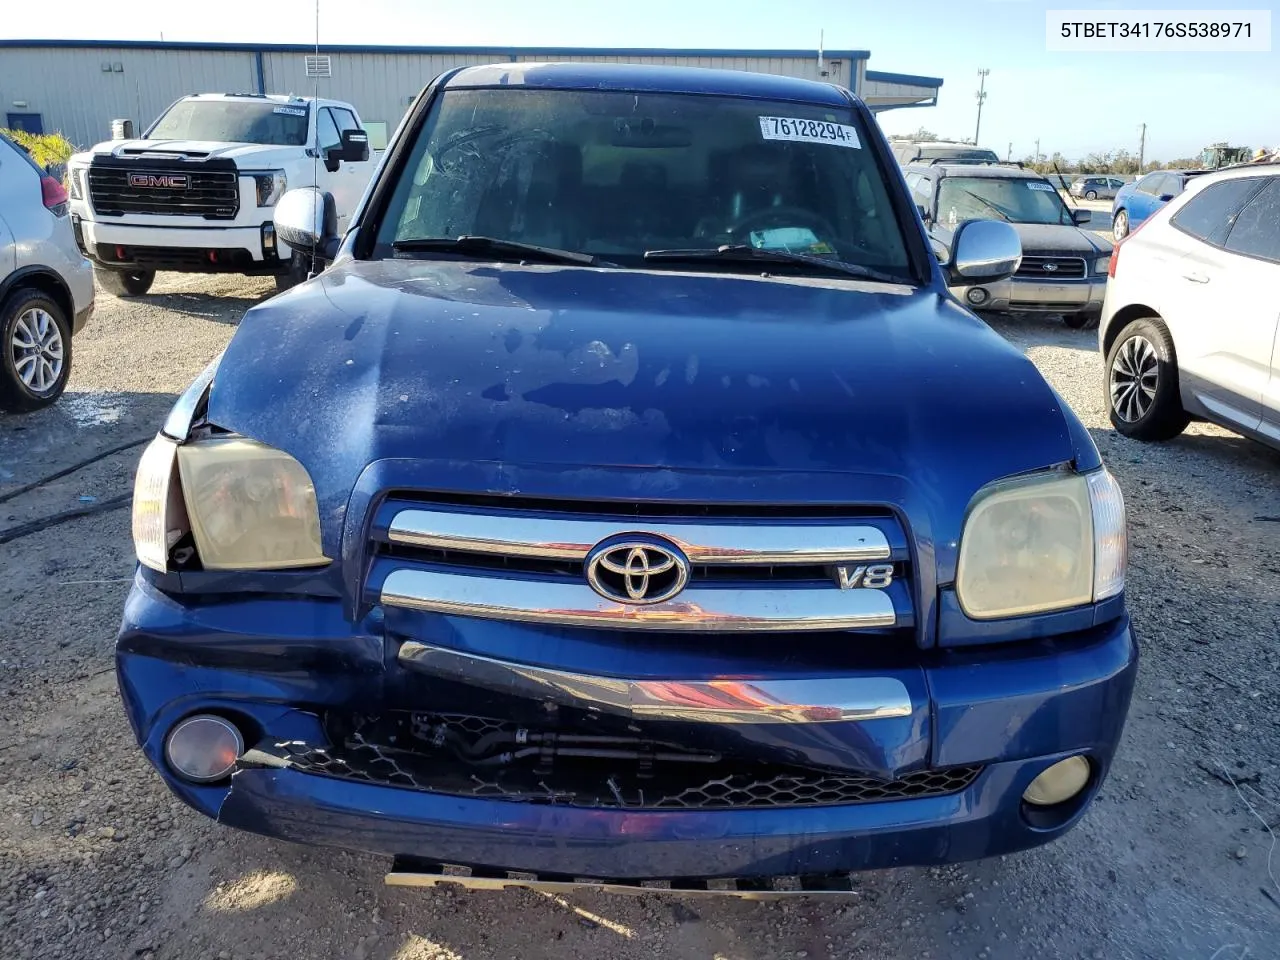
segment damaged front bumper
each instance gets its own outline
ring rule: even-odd
[[[869,868],[954,862],[1009,852],[1050,841],[1076,823],[1099,787],[1119,738],[1136,671],[1136,648],[1125,617],[1069,635],[996,648],[867,654],[865,667],[724,679],[602,676],[504,660],[473,649],[482,624],[431,614],[413,638],[395,635],[375,612],[353,628],[337,599],[265,598],[215,602],[164,594],[140,574],[126,606],[117,659],[121,691],[139,742],[175,795],[223,824],[298,842],[363,850],[397,857],[397,882],[435,882],[459,866],[468,885],[553,884],[580,880],[623,886],[665,883],[679,889],[715,888],[727,877],[754,891],[763,878],[798,877],[813,890],[820,879]],[[178,721],[198,712],[224,715],[244,730],[247,749],[230,781],[204,786],[181,781],[164,761],[164,738]],[[1087,789],[1061,809],[1028,810],[1021,797],[1031,781],[1053,763],[1072,754],[1086,754],[1095,772]]]

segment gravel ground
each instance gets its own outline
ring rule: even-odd
[[[577,957],[760,960],[767,958],[1201,958],[1211,960],[1275,957],[1280,924],[1280,861],[1268,823],[1280,825],[1280,498],[1280,455],[1216,427],[1194,425],[1176,442],[1152,448],[1118,438],[1105,422],[1093,332],[1073,333],[1046,319],[992,320],[1000,332],[1024,349],[1083,418],[1127,492],[1131,521],[1130,606],[1144,646],[1137,694],[1113,775],[1082,825],[1057,844],[1016,856],[943,869],[903,869],[863,875],[854,894],[840,899],[760,903],[640,896],[396,891],[382,886],[383,860],[268,841],[218,827],[173,800],[136,749],[116,695],[110,650],[132,566],[127,510],[93,514],[0,546],[0,940],[0,958],[66,958],[462,960]],[[229,338],[243,309],[270,293],[270,281],[169,276],[143,301],[121,301],[101,293],[95,322],[78,339],[70,391],[56,408],[23,418],[0,416],[0,494],[107,448],[150,435],[175,395]],[[139,449],[135,447],[0,505],[0,529],[127,492]]]

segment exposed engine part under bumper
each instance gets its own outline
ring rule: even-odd
[[[472,890],[499,890],[522,888],[547,893],[571,894],[585,891],[631,894],[675,893],[683,897],[694,896],[730,897],[751,900],[763,900],[802,896],[847,896],[855,890],[854,878],[848,873],[760,878],[678,878],[674,880],[624,880],[602,881],[589,878],[566,878],[555,874],[493,871],[398,857],[386,877],[386,885],[402,887],[459,887]]]

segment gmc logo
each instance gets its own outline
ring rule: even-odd
[[[135,188],[155,188],[179,190],[186,190],[188,186],[188,174],[162,174],[130,173],[129,178],[129,186]]]

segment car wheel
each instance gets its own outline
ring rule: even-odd
[[[107,269],[99,269],[94,272],[99,283],[107,292],[119,297],[134,297],[146,294],[154,282],[155,270],[122,271]]]
[[[1143,441],[1161,441],[1171,439],[1183,431],[1191,419],[1181,406],[1175,348],[1169,331],[1158,318],[1144,318],[1128,324],[1116,338],[1107,354],[1104,392],[1112,425],[1124,436]]]
[[[1084,313],[1067,314],[1063,316],[1064,325],[1071,329],[1085,329],[1091,326],[1096,326],[1100,320],[1100,314],[1095,312],[1082,312]]]
[[[1090,190],[1085,193],[1085,199],[1090,200],[1098,200],[1098,195],[1096,190]]]
[[[1113,220],[1113,238],[1117,242],[1123,239],[1129,232],[1129,219],[1126,211],[1122,210],[1115,213]]]
[[[3,346],[3,358],[0,362],[0,409],[17,412],[32,411],[51,404],[62,394],[69,377],[71,361],[71,327],[62,307],[40,290],[28,289],[14,292],[0,306],[0,342]]]

